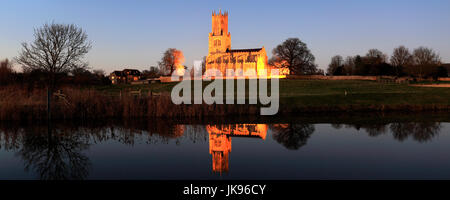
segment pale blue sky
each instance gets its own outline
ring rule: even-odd
[[[193,60],[201,59],[208,51],[208,34],[211,29],[211,11],[220,9],[229,11],[229,28],[232,40],[232,48],[253,48],[265,46],[270,58],[272,49],[289,37],[298,37],[307,44],[312,51],[320,68],[326,68],[332,56],[338,54],[345,56],[366,53],[369,48],[378,48],[389,55],[397,45],[405,45],[411,49],[421,46],[430,47],[438,51],[445,62],[450,62],[450,0],[380,0],[374,1],[356,0],[274,1],[253,1],[247,0],[225,1],[209,0],[189,1],[173,0],[169,1],[117,0],[1,0],[0,9],[0,59],[16,57],[20,47],[20,43],[33,41],[33,29],[47,22],[72,23],[84,28],[93,44],[93,48],[86,57],[92,68],[103,69],[107,72],[117,69],[133,67],[142,70],[155,65],[167,48],[177,48],[184,52],[187,66],[192,66]]]

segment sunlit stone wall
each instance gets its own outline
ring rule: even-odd
[[[233,76],[253,76],[266,74],[261,71],[268,70],[268,60],[266,51],[264,47],[255,49],[231,49],[231,36],[228,30],[228,12],[222,13],[221,11],[218,13],[212,12],[212,30],[209,34],[209,51],[206,60],[206,70],[209,71],[213,70],[221,73],[211,73],[206,76],[226,76],[224,75]],[[236,74],[227,74],[227,69],[232,69]],[[248,74],[244,73],[248,71]]]

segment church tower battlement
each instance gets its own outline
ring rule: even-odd
[[[229,32],[228,31],[228,12],[225,11],[223,14],[221,10],[217,14],[213,10],[212,17],[212,30],[210,34],[209,32],[209,54],[220,53],[224,53],[228,50],[231,49],[231,36]]]

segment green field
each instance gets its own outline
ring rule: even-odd
[[[315,80],[285,80],[280,83],[280,90],[281,102],[294,106],[347,106],[351,105],[360,106],[380,106],[385,105],[389,106],[408,105],[414,106],[427,105],[439,105],[446,106],[450,105],[450,88],[435,88],[417,87],[404,84],[389,84],[372,81],[347,81]]]
[[[297,108],[324,109],[330,108],[347,109],[351,109],[374,108],[383,110],[384,107],[414,107],[420,109],[420,107],[449,107],[450,103],[450,88],[437,88],[417,87],[405,84],[383,83],[372,81],[344,80],[290,80],[284,79],[280,81],[280,96],[281,106],[286,109]],[[171,92],[172,87],[177,83],[157,83],[148,85],[117,85],[97,87],[98,90],[117,95],[120,91],[141,90],[145,95],[150,91],[157,93]],[[204,86],[208,84],[204,82]]]

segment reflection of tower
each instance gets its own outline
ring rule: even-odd
[[[251,137],[265,139],[267,132],[267,124],[234,124],[232,125],[207,125],[206,128],[209,134],[209,139],[210,153],[212,156],[212,166],[213,172],[228,172],[229,167],[228,166],[229,154],[231,151],[231,137]]]
[[[228,136],[223,134],[210,134],[210,138],[209,142],[210,146],[210,153],[212,156],[212,167],[214,172],[227,172],[228,170],[228,157],[230,151],[231,153],[231,137]]]

